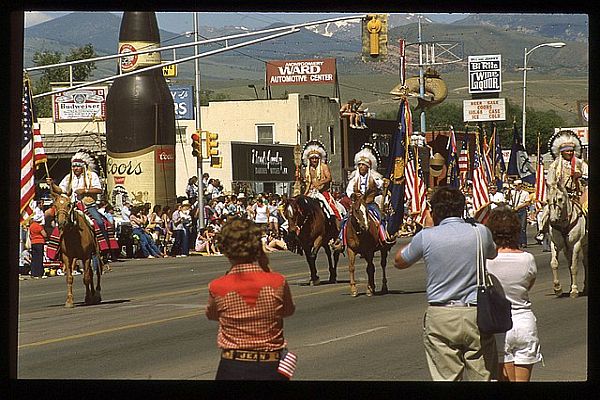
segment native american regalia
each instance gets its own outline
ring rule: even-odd
[[[100,251],[105,251],[114,250],[119,248],[115,235],[114,226],[97,210],[96,203],[96,199],[89,196],[79,198],[75,191],[82,188],[91,188],[102,189],[101,183],[97,171],[99,164],[95,157],[91,152],[81,149],[71,159],[72,166],[80,166],[84,169],[80,176],[76,176],[72,171],[60,182],[59,186],[64,194],[70,194],[71,199],[77,209],[86,215],[92,227],[99,246]],[[55,227],[48,241],[48,245],[47,254],[50,259],[57,259],[60,243],[60,233],[58,227]]]
[[[379,162],[379,154],[376,149],[366,142],[355,156],[354,159],[356,169],[350,175],[348,184],[346,190],[346,194],[350,197],[355,193],[359,193],[363,195],[370,190],[382,190],[383,186],[383,176],[376,170]],[[381,212],[378,206],[375,202],[369,202],[367,206],[369,217],[373,219],[378,223],[380,239],[383,243],[389,239],[385,228],[385,221],[382,221],[382,217]],[[342,222],[342,226],[339,237],[346,246],[346,234],[347,216]],[[359,164],[367,165],[369,169],[364,176],[359,173],[358,168]]]
[[[581,205],[587,214],[587,189],[582,185],[582,181],[586,181],[588,176],[588,165],[581,157],[582,152],[581,143],[576,134],[571,131],[566,130],[557,132],[549,141],[549,147],[554,158],[548,169],[547,182],[549,186],[559,186],[564,187],[572,198]],[[561,153],[569,150],[573,150],[573,156],[570,160],[566,160]]]
[[[315,140],[311,140],[305,144],[302,158],[306,166],[305,169],[304,180],[308,191],[307,195],[320,201],[322,204],[327,217],[329,218],[333,216],[338,220],[343,219],[337,207],[335,200],[329,192],[330,184],[325,184],[319,191],[313,188],[309,189],[313,183],[320,181],[323,175],[323,165],[327,163],[327,154],[323,144]],[[313,168],[310,164],[309,157],[319,156],[319,161],[317,166]]]

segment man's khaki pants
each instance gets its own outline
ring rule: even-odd
[[[423,340],[430,373],[434,381],[454,381],[463,380],[465,372],[469,380],[485,381],[496,380],[498,366],[494,335],[481,335],[477,326],[477,307],[471,307],[429,306],[424,318]]]

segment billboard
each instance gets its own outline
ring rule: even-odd
[[[102,120],[106,120],[106,96],[108,91],[108,87],[105,86],[101,87],[89,87],[72,90],[68,90],[68,87],[58,87],[57,90],[65,89],[65,91],[53,94],[52,100],[53,110],[53,117],[55,122],[72,121],[91,121],[94,117]]]
[[[469,93],[494,93],[501,92],[501,55],[483,55],[481,56],[469,56],[468,59]]]
[[[505,104],[505,98],[498,98],[496,99],[463,100],[463,112],[464,122],[494,121],[499,120],[503,121],[506,119]]]
[[[173,98],[174,103],[175,117],[176,120],[194,120],[193,94],[193,86],[181,86],[169,85],[169,89]]]
[[[334,57],[327,59],[293,60],[275,61],[268,61],[266,65],[267,85],[273,86],[278,85],[326,84],[333,84],[336,80],[336,61]]]
[[[247,143],[231,143],[232,159],[232,179],[235,181],[272,181],[287,182],[294,181],[295,177],[294,150],[294,146],[288,145],[275,145]]]

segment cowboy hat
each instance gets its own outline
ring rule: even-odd
[[[523,180],[517,179],[513,181],[513,184],[516,185],[524,183],[521,181]]]
[[[238,199],[242,199],[245,198],[245,193],[241,192],[242,193],[239,193],[237,197]]]
[[[190,204],[189,200],[183,200],[181,204],[183,206],[190,206]]]
[[[430,166],[430,175],[434,177],[438,177],[442,175],[443,171],[443,168],[445,164],[445,160],[443,156],[439,153],[435,153],[435,154],[431,159],[429,164]]]

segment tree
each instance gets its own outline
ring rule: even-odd
[[[45,69],[40,77],[34,81],[32,90],[34,95],[51,91],[51,82],[69,82],[69,67],[56,67],[58,68]],[[62,62],[63,53],[55,51],[36,51],[33,56],[33,63],[38,66],[57,64]],[[84,46],[70,50],[70,54],[64,58],[66,62],[76,60],[93,58],[97,56],[92,44],[88,44]],[[38,117],[52,117],[52,101],[51,96],[45,96],[43,97],[34,99],[34,106],[35,112]],[[91,62],[73,66],[73,81],[86,81],[92,74],[96,68],[95,62]]]

